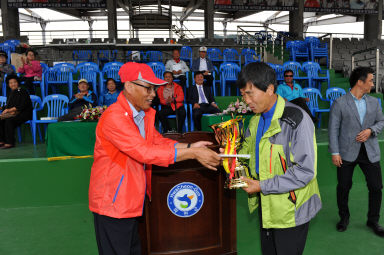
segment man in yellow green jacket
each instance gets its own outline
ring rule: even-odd
[[[238,79],[238,85],[245,101],[256,115],[250,121],[245,140],[239,154],[251,154],[249,164],[253,179],[243,178],[249,185],[244,189],[249,195],[249,207],[251,214],[259,207],[261,234],[261,245],[263,254],[272,254],[283,255],[302,254],[304,249],[310,220],[315,216],[321,208],[321,201],[316,177],[317,173],[317,150],[314,126],[310,116],[298,106],[286,101],[276,94],[276,76],[274,70],[264,63],[251,63],[243,68]]]

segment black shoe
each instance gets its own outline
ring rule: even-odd
[[[349,218],[343,218],[337,223],[336,228],[338,232],[343,232],[347,230],[347,227],[349,223]]]
[[[375,234],[381,237],[384,237],[384,228],[382,227],[377,223],[369,222],[368,220],[367,225],[367,226],[373,230]]]

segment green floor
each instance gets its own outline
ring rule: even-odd
[[[0,160],[0,255],[49,255],[53,254],[74,255],[91,255],[97,253],[92,220],[92,216],[87,207],[87,194],[90,169],[93,159],[77,159],[49,162],[44,157],[36,159],[14,159]],[[363,176],[360,170],[356,169],[354,177],[354,184],[350,195],[351,222],[347,232],[340,233],[335,230],[335,225],[338,219],[336,201],[336,170],[332,165],[328,151],[326,130],[319,130],[317,135],[318,141],[318,180],[323,203],[323,208],[315,219],[311,223],[306,248],[304,254],[319,255],[347,254],[360,255],[370,254],[374,255],[384,254],[384,242],[383,238],[376,237],[365,225],[367,209],[367,190]],[[245,191],[239,190],[237,194],[237,233],[238,255],[253,255],[260,254],[258,215],[249,215]],[[21,145],[14,149],[14,157],[22,155],[34,155],[35,152],[29,151],[34,146],[28,145]],[[41,143],[36,150],[41,152],[45,146]],[[381,150],[384,150],[383,136],[381,136]],[[384,225],[383,218],[380,223]]]

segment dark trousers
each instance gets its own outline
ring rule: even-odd
[[[212,114],[221,112],[218,108],[211,106],[213,105],[207,104],[200,104],[200,108],[196,109],[193,109],[192,113],[193,117],[194,125],[195,129],[200,131],[201,129],[201,118],[203,114]]]
[[[307,237],[309,225],[309,222],[295,227],[290,228],[276,229],[267,229],[261,228],[261,246],[263,255],[299,255],[303,254]]]
[[[58,120],[59,122],[64,121],[70,121],[74,120],[76,116],[80,114],[82,112],[82,108],[83,106],[79,107],[77,107],[70,110],[69,111],[68,113],[60,117],[59,118]]]
[[[141,247],[140,240],[138,232],[138,218],[128,218],[118,219],[93,213],[94,215],[94,224],[95,228],[96,238],[98,249],[100,255],[141,255]]]
[[[33,82],[35,81],[34,78],[35,77],[24,77],[20,80],[24,82],[25,86],[27,89],[30,95],[35,95],[35,86]]]
[[[259,207],[260,233],[261,247],[263,255],[299,255],[303,254],[307,237],[309,225],[309,222],[295,227],[278,229],[268,229],[262,228],[262,223],[261,204]]]
[[[179,80],[179,83],[178,84],[182,86],[184,90],[185,87],[186,89],[186,77],[185,75],[181,75],[179,76],[174,78],[175,80]]]
[[[15,129],[23,123],[25,122],[24,118],[21,118],[20,116],[17,116],[9,118],[1,120],[0,121],[0,142],[3,142],[7,144],[11,144],[14,145],[15,143]]]
[[[161,109],[158,113],[158,117],[163,127],[164,134],[170,130],[167,116],[176,114],[177,116],[177,131],[178,133],[182,133],[184,123],[186,116],[186,112],[184,106],[179,107],[175,112],[170,106],[165,106],[163,105]]]
[[[369,192],[368,221],[375,223],[378,223],[380,215],[380,211],[382,198],[382,187],[383,189],[381,170],[380,163],[378,162],[372,163],[369,161],[364,143],[361,146],[359,154],[357,158],[354,162],[351,162],[343,160],[343,163],[340,168],[337,168],[337,178],[338,182],[337,189],[337,202],[339,210],[339,216],[342,218],[349,218],[350,214],[348,204],[349,192],[352,186],[352,179],[355,166],[358,164],[362,170],[366,180]]]
[[[315,116],[313,116],[307,104],[306,105],[306,101],[305,99],[300,97],[290,101],[292,103],[299,106],[301,108],[309,115],[314,123],[316,123],[318,121],[316,117],[315,119]]]

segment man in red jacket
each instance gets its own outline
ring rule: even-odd
[[[89,190],[89,208],[94,214],[95,230],[99,253],[105,255],[122,255],[141,255],[140,241],[138,234],[138,219],[143,213],[145,194],[151,196],[151,174],[152,164],[165,167],[176,162],[191,159],[197,159],[202,165],[214,171],[220,162],[220,157],[215,152],[205,147],[211,143],[202,141],[191,144],[180,143],[163,137],[157,132],[154,126],[155,116],[155,110],[150,107],[158,86],[168,83],[157,78],[148,65],[130,62],[123,65],[119,72],[121,81],[124,85],[124,89],[119,96],[116,103],[112,104],[103,114],[96,128],[96,141],[94,151],[94,162],[92,167]]]

